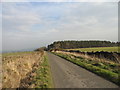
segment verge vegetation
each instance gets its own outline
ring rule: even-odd
[[[8,53],[4,53],[2,57],[2,69],[3,67],[2,71],[3,73],[2,82],[2,88],[51,88],[53,87],[51,75],[47,57],[44,51],[35,51],[37,52],[33,51],[35,52],[22,52]]]
[[[36,72],[36,76],[34,77],[34,81],[33,81],[35,85],[35,88],[53,88],[53,84],[52,79],[50,68],[48,61],[48,57],[45,55],[43,59],[44,59],[40,67],[39,66]]]

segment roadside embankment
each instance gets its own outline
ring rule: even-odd
[[[3,61],[2,66],[3,70],[2,71],[3,75],[2,80],[2,88],[44,88],[51,87],[49,83],[50,83],[50,79],[49,79],[48,78],[48,77],[50,78],[52,76],[49,76],[49,71],[50,72],[47,60],[46,55],[44,51],[42,52],[38,51],[36,52],[27,52],[11,53],[3,54],[2,63]],[[48,81],[46,80],[48,79],[48,80]],[[45,79],[46,81],[44,81]]]

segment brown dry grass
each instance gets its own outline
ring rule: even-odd
[[[83,54],[78,53],[74,52],[69,52],[59,51],[55,51],[58,53],[68,54],[69,56],[69,54],[72,55],[79,57],[85,58],[87,60],[91,60],[100,62],[105,63],[112,64],[116,62],[113,61],[101,58],[93,57],[86,54],[85,55]]]
[[[2,88],[18,88],[20,84],[21,79],[24,79],[28,73],[32,71],[33,67],[38,61],[42,62],[42,57],[44,53],[38,52],[33,52],[31,53],[27,53],[23,54],[25,53],[19,55],[5,56],[2,58],[3,63],[2,66],[2,71],[3,75],[2,80]]]

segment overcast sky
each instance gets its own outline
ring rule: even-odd
[[[54,41],[63,40],[103,40],[114,41],[118,41],[118,3],[116,2],[33,2],[35,3],[27,2],[13,2],[9,3],[5,2],[2,5],[2,12],[0,15],[0,17],[2,13],[2,39],[3,51],[11,51],[24,49],[37,48],[42,46],[46,46]]]

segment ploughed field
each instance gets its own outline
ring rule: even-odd
[[[39,52],[39,51],[37,52],[20,52],[10,53],[6,53],[2,54],[2,75],[3,73],[2,80],[2,88],[45,88],[52,87],[50,72],[50,71],[47,58],[45,52],[43,51]]]
[[[84,68],[104,78],[120,86],[120,81],[119,83],[120,79],[120,53],[118,51],[118,47],[100,47],[96,48],[86,48],[72,49],[56,50],[51,51],[56,55],[57,55],[67,60]]]

